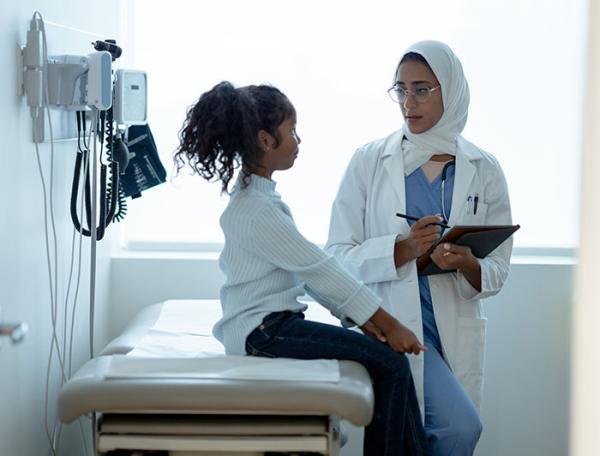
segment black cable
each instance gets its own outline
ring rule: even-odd
[[[89,237],[90,232],[84,228],[82,226],[77,213],[77,198],[80,179],[83,163],[87,163],[87,148],[81,149],[81,136],[82,128],[81,117],[83,113],[76,110],[77,130],[78,150],[75,162],[71,194],[71,199],[70,210],[71,218],[77,231]],[[90,211],[87,211],[86,216],[89,226],[91,215]],[[89,186],[88,189],[84,189],[85,194],[89,193]],[[89,179],[86,180],[89,185]]]
[[[76,112],[78,132],[78,151],[75,163],[71,195],[70,211],[72,220],[77,231],[87,237],[91,236],[91,212],[92,211],[90,174],[89,151],[84,139],[84,149],[81,148],[81,134],[82,128],[85,136],[85,121],[84,112]],[[100,170],[100,206],[99,223],[95,230],[96,239],[101,240],[104,236],[106,227],[111,223],[114,212],[114,203],[111,208],[107,204],[107,199],[111,197],[113,202],[117,199],[116,192],[108,192],[107,183],[107,166],[101,163]],[[88,229],[84,228],[81,223],[77,211],[78,190],[82,168],[85,174],[85,185],[83,190],[85,202],[86,214]],[[95,126],[100,130],[101,138],[104,139],[104,128],[105,114],[103,111],[100,115],[102,121]],[[111,162],[111,170],[114,176],[114,166]],[[102,155],[102,145],[104,141],[102,139],[100,155]]]
[[[99,223],[96,232],[96,239],[100,240],[104,237],[105,231],[106,226],[108,225],[106,217],[106,181],[107,177],[106,172],[107,168],[106,165],[102,164],[100,170],[100,206]]]
[[[118,196],[119,182],[119,175],[120,171],[118,162],[116,161],[113,153],[114,147],[114,132],[113,109],[112,107],[107,111],[106,130],[106,154],[107,160],[110,164],[110,176],[107,181],[106,192],[106,196],[108,207],[107,224],[114,222],[116,209],[119,204]]]
[[[87,138],[86,130],[86,126],[85,111],[81,111],[81,116],[82,128],[83,132],[82,139],[84,145],[84,149],[89,149],[88,145],[86,142],[86,136]]]
[[[80,111],[75,111],[77,124],[77,137],[78,151],[80,152],[82,151],[81,146],[81,124]]]
[[[107,194],[106,190],[107,180],[107,166],[102,161],[102,155],[104,148],[104,137],[106,113],[105,111],[101,111],[99,116],[100,144],[100,188],[100,208],[99,221],[96,233],[96,239],[101,240],[104,236],[106,227],[110,222],[106,219],[107,205]]]
[[[83,165],[84,163],[85,185],[84,194],[85,200],[86,218],[89,229],[87,234],[83,233],[87,236],[90,236],[91,224],[91,212],[92,208],[91,197],[91,188],[90,155],[90,151],[86,148],[84,152],[84,156]],[[92,166],[96,166],[93,163]]]
[[[119,185],[118,200],[119,210],[114,216],[114,221],[119,222],[123,220],[127,212],[127,203],[125,194],[122,187],[122,184]]]
[[[123,220],[127,212],[127,203],[122,184],[120,177],[114,180],[112,190],[116,201],[115,208],[118,206],[118,211],[112,213],[112,222],[119,222]],[[116,165],[116,174],[118,177],[121,173],[120,165],[116,157],[114,157]],[[113,147],[116,145],[113,141]]]
[[[78,216],[77,211],[77,190],[79,186],[79,179],[81,171],[81,164],[83,156],[83,151],[78,151],[75,162],[73,178],[71,194],[70,209],[71,218],[76,230],[81,233],[82,229]]]

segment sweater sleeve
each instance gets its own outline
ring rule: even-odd
[[[244,247],[258,256],[279,268],[296,274],[318,301],[335,315],[341,318],[345,317],[349,318],[359,325],[366,323],[379,307],[381,301],[367,286],[353,278],[341,265],[337,260],[301,235],[291,217],[275,204],[269,204],[253,215],[250,224],[244,231]]]

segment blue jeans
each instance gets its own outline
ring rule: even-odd
[[[388,346],[362,334],[340,327],[304,320],[304,314],[288,311],[272,313],[265,318],[262,324],[246,338],[246,350],[249,355],[268,357],[284,357],[302,359],[333,359],[354,361],[363,365],[369,373],[372,381],[375,399],[373,420],[365,429],[364,442],[364,456],[386,455],[393,456],[418,456],[426,454],[426,441],[412,377],[407,358],[404,354],[395,352]]]

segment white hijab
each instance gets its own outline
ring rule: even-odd
[[[467,121],[470,96],[468,84],[465,78],[461,63],[454,53],[446,44],[436,41],[421,41],[407,48],[402,57],[410,52],[418,53],[426,60],[440,83],[444,110],[442,117],[432,128],[425,132],[418,134],[411,133],[406,123],[402,127],[403,134],[409,141],[403,141],[403,149],[405,165],[405,171],[407,175],[426,162],[435,154],[456,154],[457,140]],[[396,73],[394,83],[398,80]]]

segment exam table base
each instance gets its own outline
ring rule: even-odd
[[[145,451],[165,451],[171,456],[261,456],[268,452],[297,454],[306,452],[329,456],[340,456],[340,444],[339,419],[334,417],[316,416],[267,416],[245,415],[224,416],[214,415],[175,415],[101,414],[97,422],[97,455],[110,455],[112,451],[127,450],[143,455]]]

